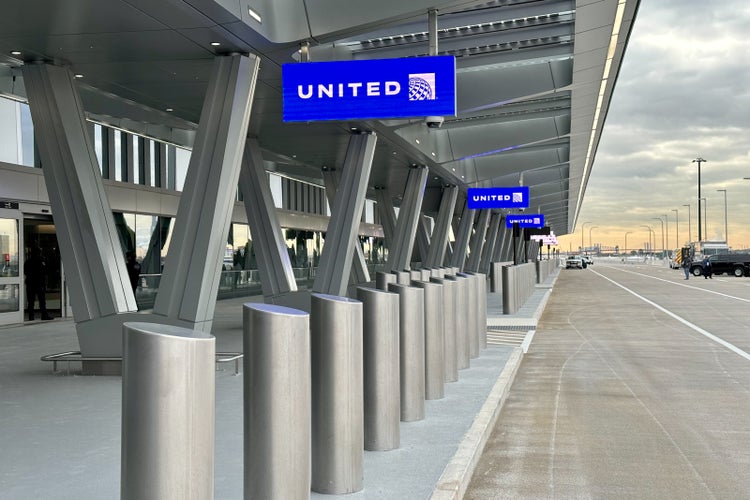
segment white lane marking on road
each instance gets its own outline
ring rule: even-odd
[[[683,318],[652,301],[644,297],[611,279],[597,272],[592,270],[594,273],[631,294],[680,322],[709,339],[725,347],[735,353],[748,360],[750,360],[750,354],[728,342],[716,336]]]
[[[609,269],[615,269],[622,272],[636,275],[652,279],[669,283],[674,285],[692,289],[694,290],[698,290],[728,298],[736,300],[750,303],[750,299],[735,296],[719,292],[698,287],[661,278],[641,273],[620,269],[610,265]]]

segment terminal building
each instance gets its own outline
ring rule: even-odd
[[[74,323],[85,373],[119,373],[119,362],[107,362],[123,356],[123,324],[135,322],[211,334],[218,299],[253,296],[268,305],[314,314],[316,297],[325,296],[355,302],[362,287],[377,288],[376,277],[407,272],[417,281],[461,274],[480,276],[483,290],[497,291],[489,281],[516,280],[512,268],[555,256],[541,241],[505,224],[509,215],[544,214],[544,226],[557,235],[573,232],[639,2],[635,0],[541,0],[362,2],[262,0],[245,3],[222,0],[73,0],[16,2],[0,19],[0,326],[38,325],[42,317],[24,278],[35,251],[43,256],[47,318]],[[328,101],[339,114],[291,118],[283,84],[288,70],[307,65],[388,61],[414,68],[430,58],[449,57],[454,67],[454,113],[401,115],[357,114],[367,97],[386,97],[407,85],[373,79],[346,83],[349,69],[321,70],[325,78],[298,89],[300,99]],[[527,188],[524,207],[470,208],[469,188]],[[426,89],[408,85],[415,101],[437,101],[442,87],[426,78]],[[125,260],[132,251],[141,271],[133,288]],[[482,316],[481,291],[465,311]],[[345,96],[362,99],[337,105]]]

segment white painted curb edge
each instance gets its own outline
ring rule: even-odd
[[[500,375],[470,428],[465,435],[455,454],[444,470],[431,497],[432,500],[459,500],[463,498],[470,481],[507,396],[521,362],[523,354],[521,348],[514,348]]]

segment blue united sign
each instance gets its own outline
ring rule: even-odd
[[[529,186],[519,186],[511,188],[504,187],[484,188],[468,188],[468,209],[487,209],[510,208],[527,208],[529,205]]]
[[[414,57],[413,58],[298,63],[282,65],[283,117],[284,122],[332,120],[366,119],[456,115],[456,91],[455,58],[451,56]]]
[[[518,224],[519,227],[524,228],[539,228],[544,227],[545,223],[543,214],[530,214],[526,215],[506,215],[506,228],[512,228],[514,224]]]

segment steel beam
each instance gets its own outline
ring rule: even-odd
[[[248,221],[253,240],[253,247],[257,258],[263,294],[266,298],[296,291],[297,287],[283,234],[274,203],[259,144],[256,139],[248,138],[246,141],[239,180],[240,190],[242,194]]]
[[[316,278],[312,288],[314,292],[338,296],[345,296],[347,290],[362,211],[364,206],[366,191],[377,139],[376,134],[353,134],[350,139],[339,187],[331,208],[331,216]]]
[[[170,247],[177,251],[170,251],[167,257],[154,307],[154,313],[175,320],[192,323],[196,329],[209,330],[212,322],[226,244],[240,171],[260,59],[255,56],[232,55],[216,57],[204,103],[194,146],[191,156],[184,188],[180,201]]]
[[[402,203],[400,207],[393,246],[389,248],[389,254],[386,269],[392,272],[410,269],[410,262],[417,230],[427,177],[429,172],[426,166],[414,167],[410,169]]]

